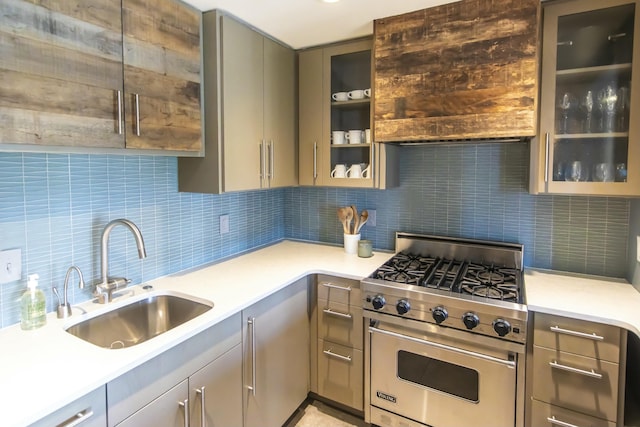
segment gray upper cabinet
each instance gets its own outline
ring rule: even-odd
[[[295,126],[295,56],[294,51],[268,38],[229,16],[211,10],[203,15],[204,52],[205,132],[205,157],[197,159],[179,159],[179,191],[217,193],[297,185]]]

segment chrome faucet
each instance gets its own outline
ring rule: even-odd
[[[138,227],[132,221],[125,219],[117,219],[108,223],[103,230],[101,238],[101,282],[97,284],[93,295],[97,298],[99,303],[104,304],[112,301],[112,295],[114,291],[126,287],[132,280],[120,277],[108,277],[108,243],[111,230],[118,225],[126,226],[132,233],[136,241],[139,258],[142,259],[146,258],[146,251],[142,235]]]
[[[77,266],[72,266],[67,269],[64,284],[63,297],[62,301],[56,288],[54,286],[53,291],[58,298],[57,318],[66,318],[71,316],[72,312],[70,304],[68,302],[68,285],[71,274],[75,269],[79,277],[79,288],[83,289],[85,284],[81,270]]]

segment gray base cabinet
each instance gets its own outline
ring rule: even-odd
[[[102,386],[42,419],[30,425],[30,427],[38,427],[67,426],[76,425],[84,427],[105,427],[107,424],[105,387]]]
[[[242,382],[240,350],[240,314],[237,314],[149,361],[107,384],[107,393],[109,426],[137,426],[172,427],[186,425],[192,427],[202,425],[202,419],[209,420],[206,426],[242,425],[241,386]]]
[[[249,307],[242,312],[244,386],[243,401],[244,427],[280,427],[287,420],[307,397],[309,389],[309,327],[307,278],[297,282]]]

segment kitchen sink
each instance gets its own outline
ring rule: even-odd
[[[213,302],[174,292],[152,292],[112,308],[108,307],[92,317],[65,328],[66,332],[100,347],[112,349],[119,349],[134,346],[166,332],[208,311],[213,307]]]

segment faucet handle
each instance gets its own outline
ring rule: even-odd
[[[112,296],[113,292],[124,288],[130,284],[133,280],[122,277],[109,277],[106,283],[101,283],[97,284],[94,292],[94,296],[98,298],[98,302],[101,304],[108,303],[112,301]]]

